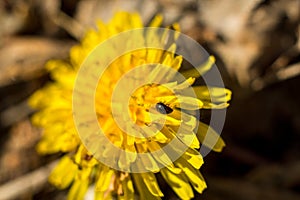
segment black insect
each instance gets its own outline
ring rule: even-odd
[[[173,109],[166,105],[160,102],[155,105],[157,106],[155,106],[157,111],[162,114],[169,114],[173,112]]]

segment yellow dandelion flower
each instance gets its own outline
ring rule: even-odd
[[[144,27],[139,15],[135,13],[119,12],[106,24],[101,21],[97,22],[98,30],[89,30],[79,45],[73,47],[70,52],[70,61],[56,60],[49,61],[46,66],[50,73],[53,81],[33,94],[29,101],[30,105],[38,110],[32,117],[32,123],[43,128],[43,136],[37,147],[37,151],[42,154],[61,152],[65,154],[50,175],[49,182],[61,189],[70,187],[68,199],[83,199],[89,187],[93,186],[95,190],[95,199],[111,199],[115,196],[119,199],[134,199],[135,192],[143,199],[161,199],[163,194],[156,179],[155,173],[160,173],[165,180],[181,199],[190,199],[194,197],[193,189],[200,194],[207,187],[199,170],[204,161],[198,150],[203,146],[219,152],[225,145],[217,132],[209,126],[199,121],[199,109],[226,108],[231,97],[231,91],[222,87],[194,86],[195,80],[207,72],[211,70],[214,63],[214,58],[204,55],[195,55],[200,58],[202,64],[179,73],[184,58],[193,64],[192,57],[186,54],[181,55],[180,43],[189,48],[197,44],[193,43],[187,45],[184,38],[179,31],[179,27],[176,23],[167,29],[159,28],[163,18],[159,15],[153,19],[148,28]]]

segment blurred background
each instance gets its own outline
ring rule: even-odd
[[[300,0],[138,0],[110,0],[0,0],[0,175],[0,199],[66,199],[66,191],[59,191],[47,183],[47,174],[60,155],[40,156],[35,152],[35,145],[41,136],[42,132],[30,124],[29,118],[33,111],[26,104],[27,98],[50,79],[43,67],[48,59],[67,59],[69,48],[78,42],[87,28],[94,27],[96,18],[108,21],[115,11],[123,10],[139,12],[146,25],[156,14],[161,13],[164,17],[164,26],[178,21],[183,32],[199,42],[211,54],[215,56],[226,87],[233,91],[233,98],[227,112],[227,117],[222,135],[227,145],[222,153],[209,153],[201,170],[209,186],[202,195],[197,195],[194,199],[225,200],[255,200],[259,199],[286,200],[300,200],[300,91],[300,28],[299,21]],[[165,199],[177,199],[170,188],[163,186],[163,191],[166,195]]]

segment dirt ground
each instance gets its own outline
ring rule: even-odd
[[[32,126],[29,119],[33,112],[26,104],[27,98],[36,90],[48,81],[49,77],[43,67],[48,59],[66,59],[71,46],[77,43],[87,27],[94,27],[96,19],[109,20],[116,10],[139,11],[146,25],[155,14],[161,13],[164,17],[164,26],[178,21],[183,32],[199,42],[208,52],[216,57],[216,63],[221,73],[226,87],[232,90],[233,98],[227,111],[227,116],[222,135],[227,145],[222,153],[209,153],[201,170],[209,186],[202,195],[197,195],[194,199],[225,200],[254,200],[261,199],[284,200],[300,200],[300,92],[299,88],[300,84],[300,0],[146,0],[135,1],[131,0],[42,0],[0,0],[0,174],[0,199],[6,198],[23,200],[34,199],[65,199],[66,191],[57,190],[47,182],[47,174],[60,155],[39,156],[35,150],[35,145],[42,135],[42,131]],[[168,187],[164,187],[165,199],[177,199],[174,193]]]

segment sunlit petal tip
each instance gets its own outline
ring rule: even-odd
[[[164,17],[160,14],[157,14],[157,16],[156,14],[154,18],[149,25],[149,27],[158,27],[162,24],[163,18]]]

